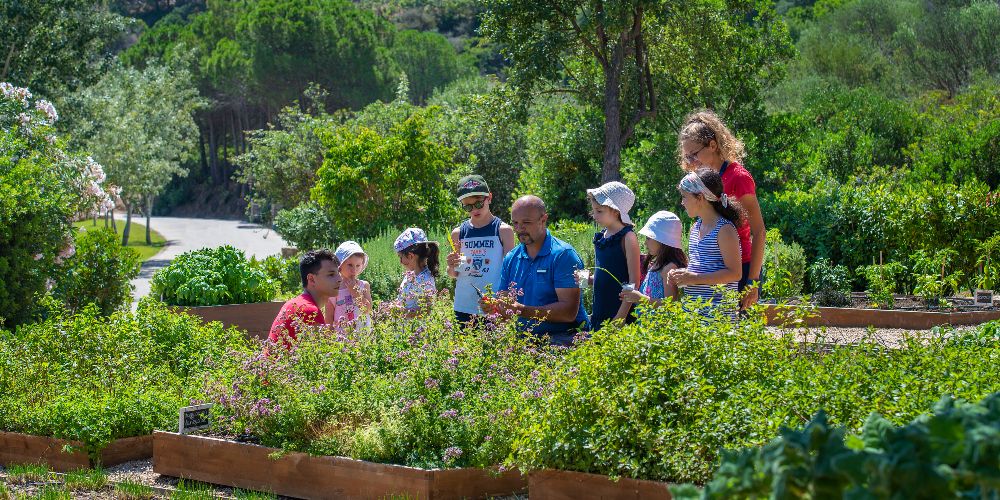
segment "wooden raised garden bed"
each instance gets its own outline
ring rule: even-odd
[[[921,330],[943,325],[975,325],[994,320],[1000,319],[1000,311],[956,312],[936,312],[824,307],[816,307],[814,316],[805,317],[805,325],[812,327],[860,327],[891,328]],[[798,306],[784,306],[766,305],[765,309],[769,325],[779,325],[784,323],[783,317],[787,317],[790,313],[781,311],[787,308],[798,308]]]
[[[82,443],[47,437],[8,432],[0,432],[0,465],[17,464],[47,464],[53,471],[62,472],[93,468],[99,464],[105,468],[130,461],[150,458],[153,453],[153,437],[149,435],[118,439],[102,449],[97,460],[92,460],[84,450]],[[71,446],[74,451],[70,452],[63,451],[66,446]]]
[[[247,332],[250,337],[263,340],[267,339],[270,328],[284,302],[261,302],[257,303],[198,307],[176,307],[177,311],[200,317],[206,322],[219,321],[227,328],[234,326]]]
[[[473,468],[428,470],[396,465],[381,464],[340,457],[316,456],[296,452],[284,453],[272,448],[209,437],[186,435],[156,431],[153,438],[153,471],[159,474],[295,497],[315,499],[329,498],[343,499],[404,498],[436,500],[443,499],[483,498],[512,494],[526,490],[527,482],[518,471],[509,471],[496,475],[487,470]]]
[[[667,483],[663,482],[625,478],[614,481],[607,476],[578,472],[546,469],[529,473],[529,491],[531,500],[574,500],[583,498],[605,500],[669,500],[671,496]]]

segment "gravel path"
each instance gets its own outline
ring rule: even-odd
[[[175,257],[187,251],[230,245],[245,252],[248,257],[254,256],[260,258],[280,254],[282,248],[290,245],[271,229],[259,225],[237,220],[204,219],[165,217],[153,217],[151,221],[151,227],[162,235],[167,242],[165,247],[155,256],[143,263],[139,276],[131,282],[135,287],[134,296],[135,300],[149,294],[151,276],[156,270],[166,266]]]
[[[900,347],[905,339],[909,337],[924,339],[930,339],[939,335],[929,330],[878,329],[835,327],[800,329],[769,326],[767,330],[778,336],[785,335],[794,335],[797,341],[843,344],[856,344],[867,338],[871,338],[888,347]],[[977,326],[957,326],[945,331],[958,332],[978,328]]]

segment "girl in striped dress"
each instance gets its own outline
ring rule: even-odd
[[[682,197],[681,203],[689,216],[696,219],[690,230],[688,252],[689,262],[687,267],[671,270],[668,274],[668,281],[679,287],[685,287],[685,296],[707,301],[712,308],[725,307],[724,294],[715,287],[722,284],[724,291],[737,292],[737,283],[742,276],[741,247],[736,224],[742,224],[746,216],[740,203],[723,194],[723,185],[719,173],[709,168],[700,168],[684,176],[678,187]],[[735,319],[736,308],[725,311]],[[700,311],[707,316],[712,311]]]

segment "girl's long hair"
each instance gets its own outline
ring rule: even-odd
[[[656,254],[647,254],[646,259],[648,272],[660,272],[666,266],[672,263],[679,268],[683,268],[687,267],[687,258],[683,250],[679,248],[669,246],[659,242],[660,244],[660,251]]]
[[[705,109],[688,114],[678,135],[678,162],[686,172],[692,170],[692,166],[687,164],[682,151],[682,144],[686,141],[693,141],[704,146],[709,145],[710,141],[715,140],[718,146],[721,159],[731,162],[742,162],[745,156],[745,146],[722,121],[715,112]]]
[[[439,259],[440,251],[438,241],[428,241],[411,245],[402,251],[402,253],[409,254],[415,254],[418,258],[418,264],[420,268],[427,267],[435,278],[439,276]]]
[[[720,174],[711,168],[703,167],[696,170],[695,172],[702,182],[718,199],[714,201],[709,202],[719,215],[733,223],[738,228],[747,221],[748,217],[745,208],[734,197],[728,197],[728,206],[723,206],[722,200],[723,192],[723,185]]]

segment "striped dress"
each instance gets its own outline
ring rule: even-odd
[[[697,274],[711,273],[726,268],[717,239],[719,231],[726,224],[732,225],[731,221],[720,217],[714,228],[704,238],[700,238],[701,222],[700,217],[691,227],[689,238],[689,261],[688,270]],[[702,299],[708,301],[713,308],[722,305],[724,301],[724,295],[716,291],[717,285],[687,285],[684,290],[685,296],[694,299]],[[724,289],[735,293],[737,289],[737,281],[724,284]],[[737,310],[734,306],[727,313],[735,319]],[[709,315],[711,311],[705,309],[698,311],[704,315]]]

